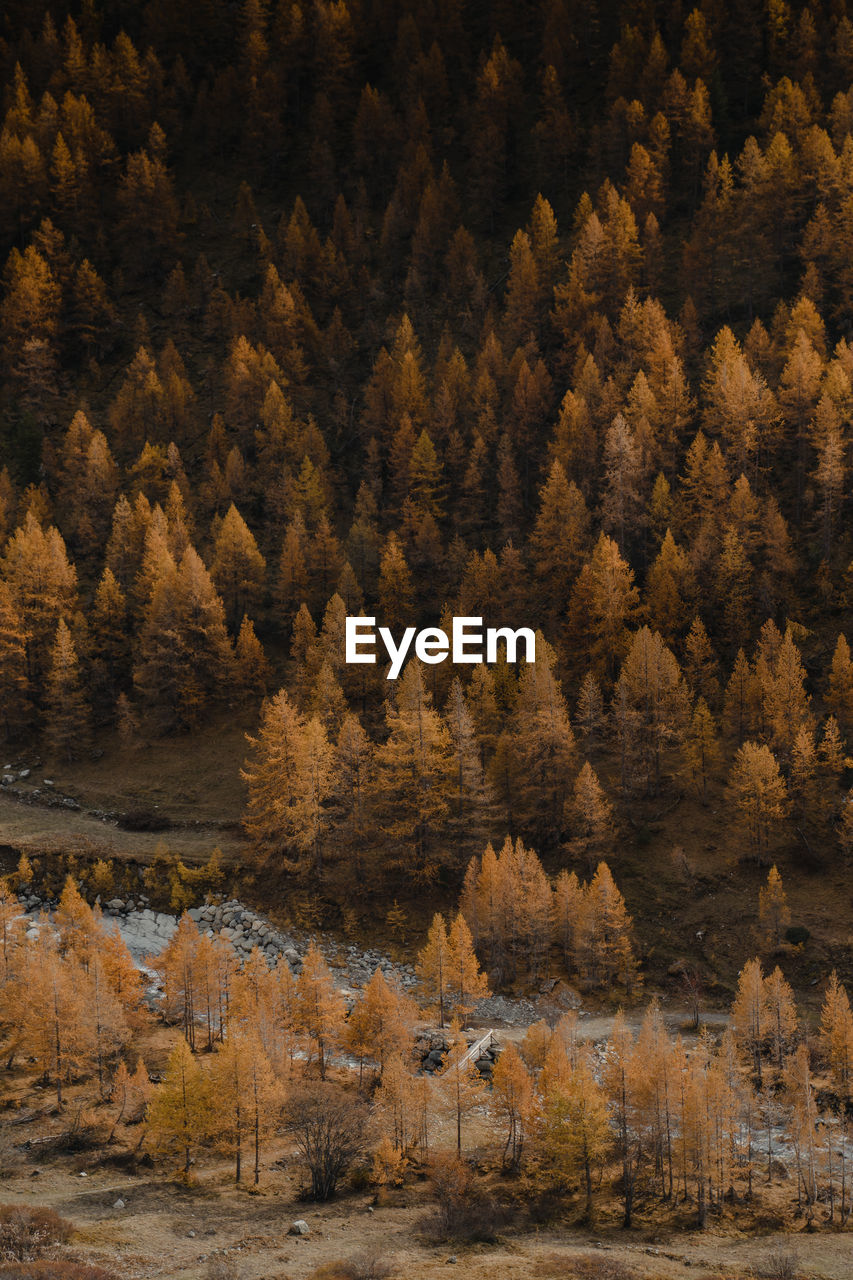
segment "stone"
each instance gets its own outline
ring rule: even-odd
[[[310,1228],[306,1221],[301,1219],[293,1222],[288,1232],[289,1235],[304,1236],[310,1234]]]
[[[125,1208],[125,1201],[121,1198],[119,1198],[114,1202],[113,1207],[115,1209],[120,1210]]]
[[[196,1233],[194,1230],[190,1229],[187,1233],[188,1238],[194,1238],[196,1237]]]
[[[2,785],[7,786],[11,785],[16,781],[14,774],[4,773],[2,777]]]
[[[114,898],[107,903],[107,909],[113,913],[122,911],[125,905],[123,901],[117,898]]]
[[[30,769],[26,768],[19,771],[18,777],[21,779],[25,779],[29,778],[31,773]]]

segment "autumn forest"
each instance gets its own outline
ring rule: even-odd
[[[242,1262],[160,1243],[172,1277],[430,1277],[430,1258],[548,1231],[560,1256],[520,1252],[516,1276],[680,1277],[687,1254],[654,1273],[631,1251],[595,1261],[588,1241],[677,1240],[696,1230],[781,1235],[777,1251],[734,1256],[716,1276],[844,1276],[842,1257],[788,1254],[791,1233],[837,1237],[853,1214],[853,941],[849,927],[853,804],[853,16],[844,0],[704,0],[693,9],[674,0],[422,0],[5,0],[0,13],[0,920],[0,1176],[12,1180],[0,1214],[0,1276],[143,1276],[141,1235],[125,1257],[46,1176],[35,1202],[26,1163],[43,1141],[49,1169],[111,1167],[111,1180],[166,1196],[211,1195],[270,1229]],[[347,663],[345,620],[361,614],[392,630],[451,626],[455,616],[536,632],[536,661],[453,662]],[[335,1232],[273,1230],[263,1213],[302,1219],[298,1197],[400,1215],[397,1254],[353,1253]],[[146,952],[130,935],[138,915],[159,933]],[[470,1255],[465,1275],[498,1275]]]

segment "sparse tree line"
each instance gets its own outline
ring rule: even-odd
[[[742,969],[729,1027],[717,1041],[707,1032],[689,1047],[666,1030],[659,1007],[653,1002],[636,1035],[620,1013],[606,1042],[594,1049],[581,1038],[577,1015],[565,1014],[552,1031],[544,1022],[532,1025],[518,1047],[510,1041],[501,1053],[488,1086],[466,1056],[468,1043],[454,1018],[442,1066],[435,1078],[415,1073],[411,1052],[412,1029],[378,974],[351,1013],[343,1039],[329,1022],[329,1041],[357,1049],[370,1038],[372,1103],[355,1147],[362,1158],[372,1150],[372,1177],[379,1186],[404,1182],[409,1170],[441,1152],[434,1135],[442,1119],[454,1137],[443,1143],[461,1157],[470,1147],[465,1135],[475,1114],[490,1118],[507,1169],[532,1175],[564,1194],[578,1192],[586,1216],[593,1212],[595,1194],[605,1186],[621,1198],[626,1226],[636,1213],[655,1215],[655,1205],[690,1205],[700,1226],[726,1205],[759,1200],[762,1187],[778,1179],[779,1160],[793,1171],[796,1206],[809,1222],[818,1217],[844,1227],[853,1210],[850,1186],[851,1129],[846,1109],[851,1095],[853,1017],[843,986],[831,975],[815,1041],[806,1043],[792,992],[778,967],[765,977],[757,959]],[[219,1080],[219,1053],[205,1066],[181,1039],[149,1111],[149,1124],[165,1150],[177,1150],[188,1161],[205,1149],[221,1124],[209,1099]],[[229,1054],[239,1045],[246,1056],[243,1139],[232,1138],[233,1151],[254,1153],[278,1129],[303,1135],[318,1116],[291,1063],[283,1078],[274,1071],[260,1038],[254,1039],[255,1068],[243,1033],[237,1032]],[[297,1099],[296,1119],[287,1120],[286,1091]],[[260,1098],[271,1111],[264,1120],[252,1109]],[[256,1078],[261,1069],[269,1092],[259,1092]]]
[[[0,887],[0,1019],[8,1068],[20,1056],[34,1061],[43,1079],[54,1087],[58,1103],[62,1103],[64,1087],[77,1076],[97,1075],[99,1096],[106,1096],[120,1054],[129,1046],[143,996],[142,978],[116,928],[108,932],[97,912],[87,905],[70,876],[60,899],[52,927],[42,922],[33,938],[26,936],[32,923],[23,917],[20,902],[3,881]]]
[[[181,1029],[160,1079],[153,1084],[140,1057],[131,1071],[135,1039],[152,1015],[142,1007],[142,979],[117,933],[109,933],[69,878],[54,920],[29,939],[17,899],[4,885],[0,899],[0,1019],[6,1068],[33,1069],[54,1086],[60,1106],[86,1081],[94,1082],[87,1121],[100,1115],[106,1142],[129,1141],[187,1177],[200,1159],[228,1157],[236,1180],[260,1181],[272,1145],[287,1140],[303,1165],[314,1197],[328,1198],[356,1164],[367,1162],[375,1186],[402,1184],[413,1169],[448,1152],[458,1159],[470,1150],[473,1117],[486,1118],[503,1167],[573,1197],[587,1218],[606,1192],[621,1198],[625,1224],[665,1206],[688,1206],[700,1224],[725,1207],[760,1199],[762,1186],[777,1180],[780,1159],[796,1176],[790,1192],[809,1223],[819,1215],[843,1228],[852,1213],[850,1103],[853,1096],[853,1012],[835,972],[829,979],[817,1033],[809,1037],[798,1015],[793,993],[778,966],[766,976],[757,957],[741,970],[728,1028],[716,1039],[706,1029],[693,1044],[669,1033],[654,1001],[635,1034],[620,1011],[605,1043],[584,1041],[576,1013],[564,1014],[553,1028],[540,1021],[503,1048],[488,1083],[471,1060],[460,1020],[488,990],[462,913],[448,929],[437,915],[417,961],[423,997],[440,1022],[450,1019],[443,1061],[435,1077],[424,1074],[412,1049],[419,1007],[378,969],[348,1012],[323,955],[311,944],[297,977],[282,958],[272,969],[258,950],[240,967],[225,939],[203,935],[187,914],[156,963],[166,990],[159,1017]],[[511,882],[526,852],[508,844],[497,858],[490,850],[473,866],[466,895]],[[771,946],[788,919],[784,889],[774,867],[760,898],[760,921]],[[480,940],[489,937],[489,919],[480,897]]]

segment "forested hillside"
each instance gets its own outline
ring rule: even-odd
[[[675,0],[0,0],[0,871],[0,1273],[88,1280],[173,1274],[191,1280],[426,1280],[474,1241],[459,1270],[472,1278],[796,1277],[799,1264],[767,1243],[800,1228],[807,1275],[848,1276],[853,1097],[849,859],[853,849],[853,539],[853,16],[844,0],[706,0],[694,9]],[[401,672],[346,661],[346,618],[362,614],[395,634],[466,618],[536,633],[536,662],[407,663]]]
[[[853,182],[853,25],[843,6],[680,5],[391,3],[24,4],[11,0],[1,18],[0,237],[4,262],[0,303],[0,717],[9,752],[39,746],[60,764],[113,744],[204,734],[223,712],[251,708],[256,735],[233,767],[248,783],[246,830],[258,860],[281,871],[394,893],[437,879],[455,894],[471,857],[511,831],[554,862],[590,875],[625,830],[680,794],[723,802],[741,822],[734,853],[768,862],[781,841],[813,863],[849,846],[845,739],[853,730],[853,666],[846,638],[853,548],[846,524],[853,376],[850,313]],[[531,666],[409,666],[395,683],[378,667],[344,664],[343,618],[362,609],[394,629],[468,615],[540,630],[538,661]]]

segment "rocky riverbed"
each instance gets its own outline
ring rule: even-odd
[[[396,963],[387,953],[341,942],[329,934],[311,934],[284,930],[260,913],[235,899],[192,907],[188,913],[202,933],[222,936],[230,942],[239,961],[245,961],[256,946],[272,967],[282,955],[296,975],[301,969],[303,956],[312,940],[319,946],[349,1006],[367,984],[377,968],[406,991],[415,995],[418,983],[413,965]],[[178,927],[178,916],[152,909],[147,895],[139,894],[98,903],[108,928],[116,924],[136,964],[149,978],[149,999],[158,1000],[162,993],[160,981],[150,962],[165,948]],[[479,1002],[470,1020],[478,1027],[509,1027],[521,1030],[544,1015],[553,1021],[559,1012],[550,1001],[495,995]],[[59,903],[34,893],[22,895],[23,907],[34,921],[44,912],[50,917]],[[437,1041],[424,1054],[439,1048]],[[472,1039],[483,1032],[470,1032]]]
[[[304,954],[313,938],[322,951],[340,988],[349,995],[367,984],[378,967],[389,978],[394,978],[404,990],[412,991],[418,986],[414,968],[409,964],[398,965],[385,953],[377,949],[362,949],[352,945],[342,945],[328,935],[313,935],[283,931],[264,916],[236,900],[231,900],[190,908],[188,912],[201,933],[225,938],[232,946],[239,961],[245,961],[257,947],[272,967],[282,955],[296,974],[300,971]],[[127,898],[115,898],[99,904],[108,929],[114,922],[138,966],[150,973],[150,960],[161,952],[178,929],[178,916],[152,910],[145,894]],[[35,920],[42,913],[52,914],[59,903],[32,893],[21,896],[27,914]]]

